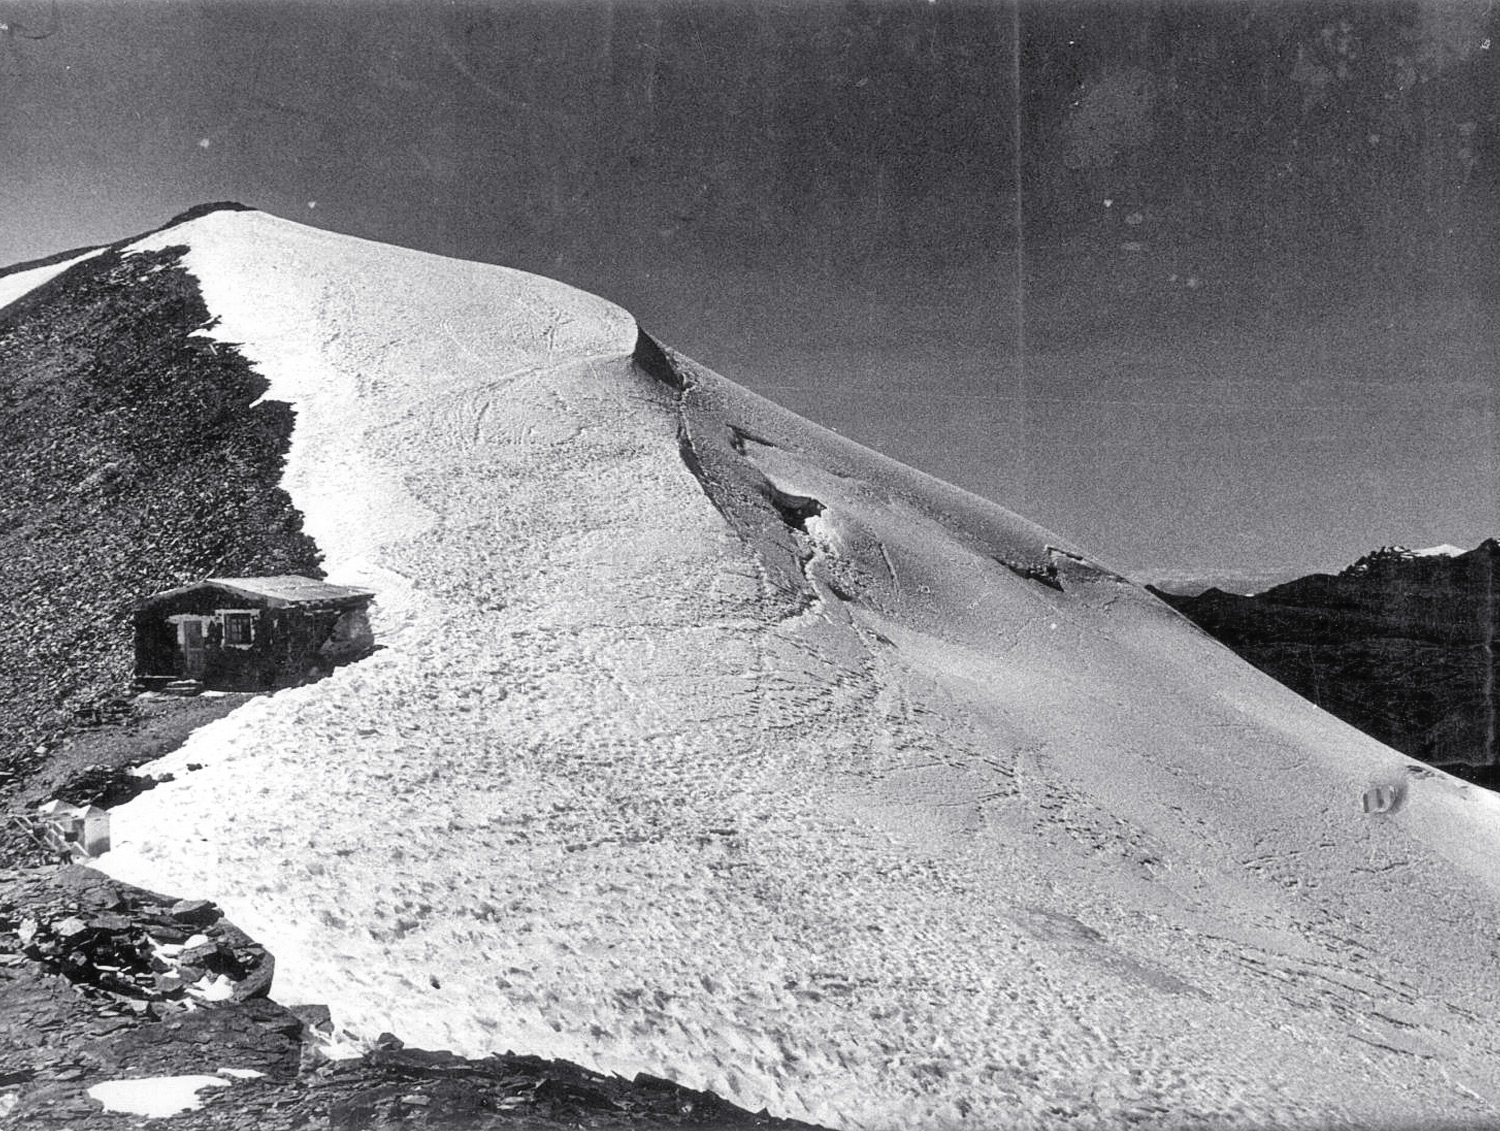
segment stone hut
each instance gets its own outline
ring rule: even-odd
[[[139,603],[134,616],[137,685],[148,687],[189,680],[206,688],[228,690],[260,690],[291,686],[320,678],[335,666],[367,655],[374,646],[367,612],[374,593],[295,575],[240,578],[212,578],[149,596]]]

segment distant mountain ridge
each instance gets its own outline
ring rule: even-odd
[[[1367,554],[1336,574],[1312,574],[1246,597],[1211,589],[1192,597],[1152,590],[1245,659],[1330,712],[1396,749],[1482,785],[1500,786],[1500,761],[1496,745],[1496,635],[1500,622],[1496,599],[1500,570],[1500,543],[1491,537],[1466,553],[1448,545],[1420,551],[1392,545]]]
[[[1233,570],[1212,570],[1154,571],[1135,579],[1155,590],[1182,596],[1196,596],[1213,588],[1235,594],[1253,594],[1294,579],[1302,574],[1301,570],[1292,567],[1272,570],[1251,571]]]

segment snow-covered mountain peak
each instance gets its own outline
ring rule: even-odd
[[[1164,606],[1025,519],[832,435],[657,344],[619,307],[547,279],[331,235],[253,212],[212,211],[132,243],[126,250],[180,247],[214,317],[201,332],[244,351],[297,416],[284,482],[337,581],[377,589],[382,651],[320,683],[260,699],[201,731],[160,766],[177,777],[116,812],[107,870],[147,886],[210,896],[277,955],[277,997],[326,1001],[351,1032],[476,1053],[510,1048],[710,1087],[738,1103],[843,1127],[1318,1126],[1494,1116],[1500,1108],[1500,1012],[1487,930],[1499,911],[1500,804],[1355,733],[1242,663]]]
[[[1340,576],[1358,576],[1399,567],[1404,563],[1425,563],[1430,567],[1445,567],[1445,562],[1456,559],[1466,562],[1476,560],[1495,553],[1497,545],[1494,539],[1486,539],[1470,551],[1451,544],[1443,544],[1416,550],[1400,545],[1384,546],[1363,556],[1340,572]]]
[[[265,397],[290,402],[299,414],[285,481],[306,518],[306,528],[324,550],[331,578],[403,591],[405,582],[378,564],[375,550],[393,526],[410,535],[433,527],[439,516],[399,481],[405,468],[376,451],[399,424],[422,416],[434,430],[480,433],[490,394],[509,385],[534,381],[552,367],[628,357],[637,336],[633,318],[619,307],[565,284],[505,267],[464,262],[315,229],[262,212],[220,209],[193,216],[126,245],[127,254],[186,245],[183,264],[199,281],[215,320],[201,333],[239,348],[271,384]],[[404,606],[406,599],[390,594],[385,604]]]

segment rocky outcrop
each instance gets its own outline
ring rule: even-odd
[[[5,593],[5,615],[0,618],[0,796],[14,788],[45,751],[98,714],[128,683],[132,669],[131,606],[145,595],[217,572],[239,575],[297,573],[319,576],[319,554],[280,483],[294,419],[290,405],[258,399],[268,386],[234,349],[196,334],[211,319],[194,280],[180,264],[181,248],[130,255],[113,247],[81,262],[0,310],[0,590]]]
[[[287,1009],[268,998],[274,966],[268,953],[203,900],[179,900],[111,880],[86,867],[0,869],[0,1117],[17,1126],[102,1131],[123,1126],[122,1116],[105,1111],[99,1086],[190,1073],[223,1085],[202,1095],[203,1107],[173,1117],[172,1127],[285,1131],[317,1125],[340,1131],[420,1127],[504,1131],[552,1131],[564,1127],[649,1131],[683,1127],[818,1131],[809,1125],[746,1111],[715,1096],[641,1073],[631,1080],[593,1072],[572,1063],[506,1053],[477,1060],[407,1047],[388,1034],[364,1055],[334,1061],[324,1055],[328,1010],[316,1005]]]
[[[101,1115],[100,1105],[87,1097],[85,1088],[104,1080],[190,1071],[216,1072],[226,1064],[253,1070],[271,1082],[294,1080],[301,1060],[301,1024],[293,1014],[265,998],[273,970],[270,956],[206,901],[183,901],[117,883],[88,868],[73,866],[0,871],[0,1049],[0,1105],[20,1125],[84,1127]]]
[[[1249,597],[1212,589],[1193,597],[1154,592],[1245,659],[1333,714],[1392,747],[1462,777],[1493,787],[1500,784],[1500,760],[1496,742],[1496,694],[1497,574],[1500,570],[1500,544],[1491,538],[1465,554],[1431,554],[1392,547],[1371,553],[1337,574],[1313,574]]]

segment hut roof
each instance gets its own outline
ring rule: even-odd
[[[216,577],[155,594],[145,600],[147,604],[207,587],[218,589],[274,607],[285,607],[298,605],[354,603],[372,598],[375,594],[369,590],[331,584],[327,582],[298,575],[277,575],[277,576],[232,578]]]

